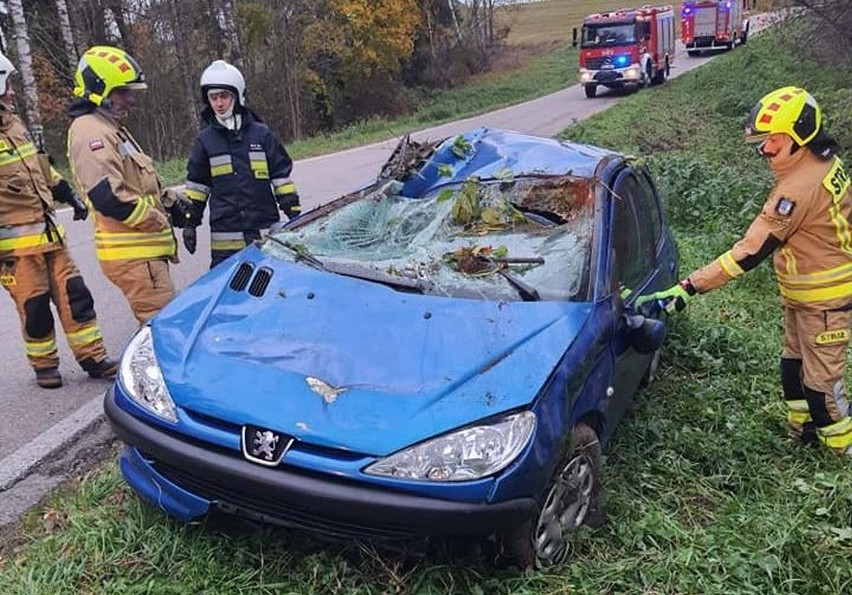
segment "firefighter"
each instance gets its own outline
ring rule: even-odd
[[[87,208],[69,185],[50,164],[48,157],[36,144],[15,112],[13,103],[14,93],[9,78],[16,71],[9,59],[0,53],[0,282],[14,300],[19,315],[27,358],[35,371],[37,384],[44,388],[56,388],[62,385],[51,304],[55,306],[69,346],[81,367],[93,378],[110,378],[116,374],[116,363],[108,358],[96,317],[93,298],[73,260],[64,241],[65,232],[55,216],[54,201],[72,206],[75,220],[85,220],[88,214]]]
[[[74,100],[68,109],[73,120],[68,131],[68,157],[77,185],[94,211],[96,256],[105,275],[125,296],[137,321],[142,325],[174,297],[175,291],[168,264],[177,262],[176,241],[171,224],[182,226],[189,215],[188,202],[173,191],[163,189],[150,157],[145,154],[124,124],[135,101],[136,92],[147,88],[144,75],[136,61],[123,50],[108,46],[96,46],[87,50],[79,61],[75,76]]]
[[[245,82],[240,70],[223,60],[216,60],[205,69],[200,80],[202,99],[205,105],[203,116],[207,124],[198,135],[188,159],[186,193],[193,206],[193,225],[199,226],[207,201],[210,207],[211,249],[211,268],[260,237],[271,226],[280,220],[279,209],[290,219],[300,213],[299,197],[291,180],[292,160],[272,132],[245,103]],[[193,254],[196,247],[196,229],[190,226],[183,232],[185,247]]]
[[[746,141],[757,142],[760,154],[765,157],[777,180],[761,211],[740,241],[710,264],[695,271],[677,285],[653,296],[666,302],[670,310],[681,310],[693,295],[711,291],[744,274],[772,254],[784,309],[784,341],[779,370],[791,435],[807,442],[817,442],[837,452],[852,455],[852,419],[844,385],[844,376],[852,307],[852,199],[849,174],[837,154],[837,144],[824,133],[821,109],[811,95],[803,89],[790,86],[768,93],[753,108],[746,127]]]

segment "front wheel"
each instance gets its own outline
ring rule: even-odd
[[[502,554],[509,561],[524,569],[536,566],[549,566],[565,559],[570,551],[574,535],[582,525],[599,526],[606,521],[601,480],[602,451],[596,431],[581,421],[573,429],[571,451],[559,460],[538,510],[537,517],[505,531],[499,536]]]
[[[595,98],[597,93],[597,85],[593,84],[584,85],[584,89],[586,98]]]

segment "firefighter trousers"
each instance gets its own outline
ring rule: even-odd
[[[59,364],[53,314],[50,306],[51,300],[56,309],[69,346],[78,362],[100,362],[107,357],[101,332],[97,323],[92,296],[69,253],[64,247],[46,252],[27,255],[9,255],[0,257],[0,282],[14,300],[19,317],[28,360],[35,370],[57,368]]]
[[[136,319],[141,326],[161,310],[175,295],[174,285],[170,276],[168,260],[164,258],[150,258],[152,259],[100,261],[101,268],[110,282],[121,290],[127,300]]]
[[[848,310],[806,310],[787,307],[785,311],[785,325],[784,348],[781,363],[781,380],[788,411],[788,422],[793,433],[801,435],[808,426],[813,426],[818,442],[842,453],[852,450],[852,419],[845,389],[844,379],[852,313]]]

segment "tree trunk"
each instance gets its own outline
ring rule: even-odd
[[[38,147],[43,149],[43,129],[39,109],[38,94],[33,69],[31,48],[25,15],[23,9],[22,0],[9,0],[9,5],[13,26],[18,59],[17,68],[21,73],[27,123],[30,131]]]
[[[234,19],[236,7],[236,0],[222,0],[222,15],[225,37],[228,39],[231,51],[231,62],[241,70],[244,70],[244,65],[242,49],[238,30]]]
[[[72,69],[76,68],[78,58],[66,0],[56,0],[56,4],[59,20],[59,26],[63,41],[66,58],[69,68]]]
[[[122,0],[108,0],[107,5],[112,15],[121,38],[122,49],[123,49],[133,56],[134,52],[133,41],[129,33],[123,7]]]
[[[457,43],[461,45],[463,39],[461,29],[456,10],[455,0],[447,0],[447,4],[451,15],[454,28],[456,35]]]
[[[184,91],[183,102],[188,120],[192,125],[193,131],[198,131],[200,123],[196,107],[196,87],[194,83],[194,71],[191,67],[192,62],[188,44],[190,40],[190,32],[186,31],[179,4],[179,0],[169,0],[169,8],[171,15],[173,36],[182,86]]]

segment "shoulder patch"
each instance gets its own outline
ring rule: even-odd
[[[100,139],[94,139],[89,142],[89,149],[94,152],[100,150],[104,148],[104,144],[102,140]]]
[[[785,217],[789,217],[792,213],[795,207],[795,202],[790,199],[785,197],[781,197],[776,204],[775,209],[775,213],[781,216]]]
[[[837,157],[833,166],[826,175],[822,182],[824,187],[831,193],[835,204],[841,201],[843,197],[848,191],[852,182],[849,175],[844,169],[842,161]]]

